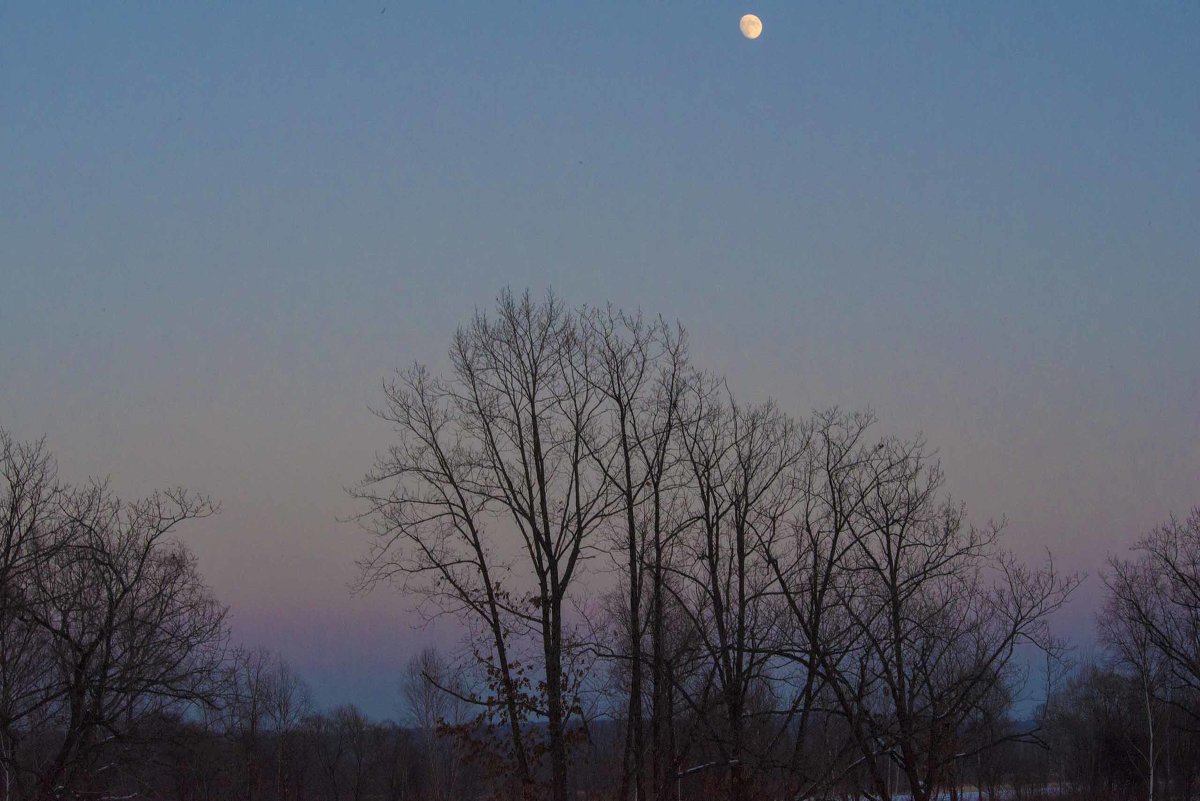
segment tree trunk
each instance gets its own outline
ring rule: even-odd
[[[629,608],[631,679],[628,710],[632,749],[631,766],[635,800],[644,801],[644,755],[642,701],[641,612],[641,575],[638,551],[637,532],[634,511],[631,458],[624,410],[621,419],[622,452],[624,465],[624,483],[629,579]]]
[[[552,597],[548,616],[543,618],[549,629],[543,639],[546,670],[546,690],[548,710],[548,724],[547,729],[551,762],[551,801],[567,801],[567,757],[563,703],[561,638],[561,601]]]

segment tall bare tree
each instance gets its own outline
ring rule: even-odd
[[[655,796],[663,792],[663,777],[671,760],[665,756],[664,727],[669,716],[663,703],[667,695],[664,656],[664,587],[667,548],[681,527],[674,508],[679,482],[673,472],[679,463],[682,401],[688,376],[684,333],[661,319],[648,320],[609,308],[585,310],[581,327],[595,353],[588,379],[601,398],[601,429],[592,451],[596,466],[612,489],[616,506],[611,522],[611,545],[619,555],[619,564],[626,593],[624,607],[629,683],[626,713],[628,723],[620,795],[626,797],[631,787],[636,799],[651,797],[648,791],[645,726],[645,664],[649,660],[651,704],[650,763]],[[649,628],[652,657],[647,661],[643,646]],[[644,606],[647,590],[650,594],[648,611]]]
[[[545,717],[551,798],[564,801],[568,793],[569,721],[575,709],[571,676],[565,672],[568,626],[565,617],[569,591],[579,574],[593,535],[612,507],[610,489],[590,455],[595,448],[601,399],[588,379],[594,355],[574,315],[552,296],[541,302],[504,292],[498,300],[494,319],[482,313],[456,334],[450,352],[453,374],[446,380],[432,378],[424,368],[416,367],[386,386],[387,406],[379,415],[393,424],[400,438],[355,492],[371,505],[362,518],[376,535],[374,551],[363,565],[367,582],[399,576],[438,604],[479,624],[486,634],[488,667],[494,676],[513,751],[514,769],[526,795],[534,792],[536,754],[530,750],[522,723],[530,713]],[[538,643],[538,685],[534,692],[525,691],[520,666],[512,659],[513,636],[531,632]],[[499,532],[514,532],[519,546],[508,562]]]
[[[759,544],[787,523],[798,499],[795,473],[805,447],[802,430],[772,404],[741,407],[728,393],[722,381],[697,375],[690,384],[688,421],[683,436],[693,514],[687,556],[679,567],[683,606],[702,645],[708,681],[696,693],[684,691],[684,697],[697,713],[706,709],[710,690],[721,713],[706,724],[730,777],[731,798],[744,799],[752,793],[752,777],[760,773],[762,756],[773,746],[780,729],[752,744],[750,722],[777,719],[772,668],[780,633],[778,596],[771,591],[775,576]]]
[[[786,766],[789,787],[796,798],[826,793],[854,769],[853,742],[831,737],[828,725],[821,730],[827,736],[820,753],[810,754],[810,733],[829,719],[828,667],[840,665],[854,647],[856,636],[839,590],[843,586],[847,559],[858,543],[858,521],[869,495],[862,492],[861,477],[862,465],[875,457],[876,445],[865,443],[876,418],[868,412],[846,413],[833,409],[816,413],[803,429],[805,448],[796,474],[798,499],[794,513],[781,524],[764,529],[757,540],[776,580],[770,591],[781,599],[782,630],[777,653],[788,664],[793,693],[785,718],[793,740]]]

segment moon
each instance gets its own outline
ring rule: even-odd
[[[761,35],[762,29],[762,22],[755,14],[746,14],[741,19],[739,25],[742,35],[746,38],[751,40],[756,39]]]

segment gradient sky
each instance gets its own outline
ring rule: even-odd
[[[411,650],[446,634],[416,629],[406,601],[393,594],[349,595],[364,535],[338,520],[354,508],[341,489],[358,479],[391,434],[367,412],[386,373],[418,359],[441,365],[452,330],[505,286],[554,289],[570,303],[615,303],[677,318],[690,328],[697,362],[726,373],[746,398],[774,397],[794,413],[832,404],[874,408],[890,433],[924,432],[941,453],[951,489],[978,519],[1007,515],[1010,547],[1034,559],[1049,546],[1062,564],[1093,574],[1059,628],[1087,642],[1105,554],[1124,550],[1143,529],[1200,501],[1200,4],[1077,3],[523,3],[353,4],[0,3],[0,423],[25,440],[46,434],[68,479],[107,474],[124,495],[176,483],[213,493],[224,512],[185,531],[242,642],[278,649],[310,679],[322,704],[357,702],[374,715],[396,715],[398,670]],[[751,10],[765,22],[761,40],[742,40],[736,22]]]

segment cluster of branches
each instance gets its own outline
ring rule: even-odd
[[[224,657],[224,613],[200,578],[192,554],[168,536],[183,521],[212,514],[212,502],[182,490],[160,492],[138,501],[122,501],[103,482],[77,487],[58,481],[56,466],[42,442],[20,443],[0,428],[0,791],[5,799],[48,798],[66,795],[108,768],[103,758],[136,735],[138,722],[181,706],[209,703],[213,692],[212,679]]]
[[[724,381],[691,365],[681,328],[609,308],[568,309],[552,296],[540,302],[503,293],[493,315],[480,313],[453,338],[447,377],[415,365],[386,383],[382,416],[398,436],[354,493],[366,503],[360,519],[374,537],[363,567],[364,584],[394,580],[423,599],[432,614],[452,614],[469,623],[473,636],[463,676],[473,667],[480,680],[444,690],[478,712],[463,732],[487,729],[502,787],[514,797],[567,799],[571,757],[597,715],[619,720],[624,730],[618,795],[642,799],[674,797],[681,784],[718,777],[731,799],[759,797],[769,776],[772,792],[808,798],[848,788],[867,798],[933,798],[970,756],[1032,733],[1011,726],[1005,713],[1022,679],[1015,657],[1023,643],[1051,647],[1045,623],[1078,583],[1077,577],[1022,565],[998,548],[999,526],[974,527],[944,494],[941,468],[923,441],[876,435],[872,415],[834,410],[795,420],[772,403],[745,404]],[[597,659],[608,666],[609,685],[596,687]]]

